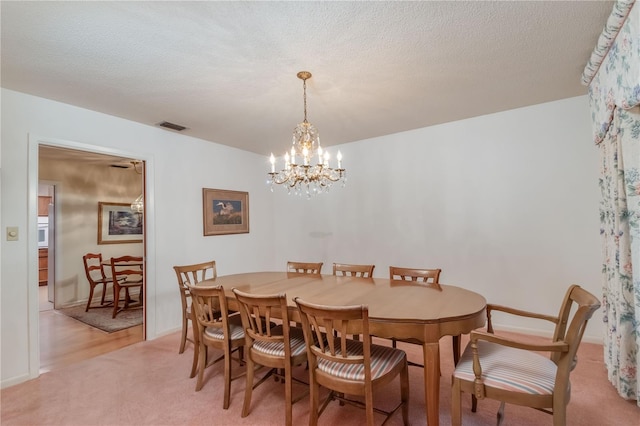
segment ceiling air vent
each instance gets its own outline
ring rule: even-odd
[[[165,121],[158,123],[158,126],[177,131],[182,131],[186,129],[186,127],[180,125]]]

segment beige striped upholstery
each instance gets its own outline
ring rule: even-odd
[[[567,290],[557,316],[529,311],[503,305],[487,304],[487,330],[471,330],[470,341],[452,375],[451,426],[462,426],[462,393],[472,394],[471,412],[476,412],[477,400],[491,399],[501,401],[497,416],[499,425],[504,419],[504,409],[506,404],[531,407],[553,415],[553,425],[567,425],[566,407],[570,400],[571,388],[569,377],[577,361],[577,351],[588,321],[600,306],[598,298],[577,285],[571,285]],[[531,338],[526,336],[510,337],[505,334],[494,334],[492,318],[497,311],[503,321],[511,321],[517,317],[555,324],[553,338]],[[475,375],[473,369],[473,363],[480,367]]]
[[[554,388],[557,368],[556,364],[547,357],[534,352],[504,346],[484,341],[478,341],[478,352],[481,359],[482,377],[485,385],[510,391],[542,395],[551,395]],[[473,358],[470,344],[468,345],[461,358],[454,373],[454,377],[473,382],[475,378],[472,362]]]
[[[399,363],[404,362],[405,358],[404,352],[398,349],[371,344],[371,373],[372,381],[387,374]],[[365,381],[365,371],[364,364],[347,364],[318,358],[318,369],[329,374],[348,380]],[[348,356],[363,355],[363,345],[362,341],[347,340],[347,352]],[[341,354],[339,338],[336,338],[336,356]]]
[[[402,411],[403,424],[408,425],[409,378],[406,353],[398,349],[372,344],[369,323],[368,309],[367,305],[336,306],[320,305],[304,301],[294,297],[300,315],[308,354],[310,398],[311,403],[309,425],[317,425],[319,416],[323,411],[329,401],[336,399],[365,408],[366,424],[372,426],[374,422],[374,412],[386,415],[385,423],[398,410]],[[400,382],[400,402],[389,411],[374,407],[374,394],[384,386],[388,385],[391,381]],[[331,391],[321,408],[319,399],[320,386]],[[363,336],[361,341],[352,340],[346,337],[354,332]],[[351,395],[359,396],[363,399],[349,399]]]
[[[244,329],[242,325],[240,315],[234,315],[229,317],[229,324],[230,338],[231,340],[240,339],[244,338]],[[204,330],[204,334],[211,338],[221,340],[225,340],[224,331],[222,327],[208,327]]]
[[[275,341],[271,342],[265,341],[255,341],[252,347],[254,350],[274,356],[285,357],[284,342],[280,341]],[[294,356],[300,355],[304,353],[306,349],[303,332],[300,329],[292,327],[290,330],[290,335],[291,355]],[[277,326],[271,330],[272,335],[282,335],[282,326]]]

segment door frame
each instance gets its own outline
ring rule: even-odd
[[[28,199],[28,272],[27,307],[28,311],[29,373],[29,379],[38,378],[40,369],[39,318],[39,295],[37,266],[38,258],[37,225],[39,162],[38,152],[40,145],[43,145],[122,157],[139,159],[145,162],[144,177],[145,215],[143,245],[145,260],[145,300],[143,314],[143,340],[157,338],[157,332],[155,327],[156,267],[155,234],[151,231],[155,229],[154,192],[154,156],[146,153],[127,151],[119,149],[29,134],[28,139],[28,161],[27,165],[28,181],[27,193]]]

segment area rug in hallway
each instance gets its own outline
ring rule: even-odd
[[[78,305],[68,308],[58,309],[59,312],[77,320],[106,332],[111,333],[142,324],[143,316],[143,310],[140,308],[124,310],[118,313],[116,318],[112,318],[113,307],[97,308],[93,308],[85,312],[86,305]]]

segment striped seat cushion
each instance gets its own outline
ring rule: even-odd
[[[375,345],[371,345],[371,373],[372,381],[385,375],[399,363],[404,362],[406,355],[404,351],[385,346]],[[344,379],[358,381],[365,381],[364,364],[347,364],[336,361],[331,361],[318,358],[318,369],[328,374]],[[360,341],[347,340],[347,355],[363,355],[363,343]],[[337,340],[336,344],[337,348],[336,353],[341,355],[340,344]]]
[[[478,341],[478,350],[482,371],[482,379],[485,385],[494,388],[529,394],[546,395],[552,394],[554,386],[557,367],[550,359],[537,353],[525,350],[507,347],[497,344],[484,341]],[[453,374],[457,378],[472,382],[476,379],[473,370],[473,359],[471,347],[469,344],[460,359]]]
[[[244,329],[239,319],[239,315],[236,320],[235,316],[229,316],[230,340],[243,339],[244,337]],[[206,335],[208,337],[219,340],[224,340],[224,333],[222,327],[207,327],[204,332]]]
[[[263,341],[255,341],[253,345],[254,350],[270,355],[283,357],[285,356],[284,347],[284,342],[280,341],[271,342]],[[302,330],[298,328],[292,327],[290,330],[290,334],[291,356],[296,356],[305,353],[306,349],[304,337]],[[278,326],[272,329],[272,335],[282,335],[282,326]]]

